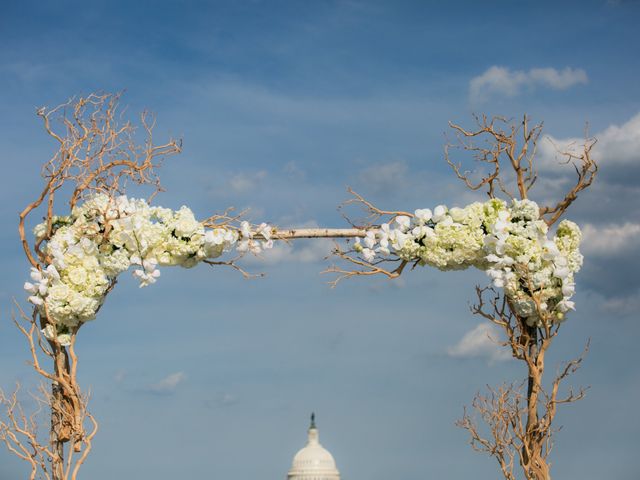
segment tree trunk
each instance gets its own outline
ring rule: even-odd
[[[60,383],[54,381],[52,385],[51,408],[51,422],[50,441],[51,449],[54,454],[51,460],[52,480],[64,480],[64,462],[65,454],[64,450],[65,444],[71,437],[73,413],[73,404],[70,400],[68,394]],[[54,369],[56,378],[69,378],[70,371],[68,355],[64,347],[58,346],[54,350]]]
[[[538,407],[539,397],[542,386],[542,379],[544,368],[544,348],[539,348],[538,341],[538,328],[526,326],[525,328],[529,359],[527,362],[528,366],[527,405],[526,439],[523,446],[522,465],[527,480],[550,480],[549,467],[543,455],[544,441],[544,435],[541,435],[539,426]]]

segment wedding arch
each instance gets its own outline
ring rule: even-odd
[[[484,425],[476,424],[476,416],[465,413],[457,424],[468,431],[473,448],[495,457],[505,479],[515,479],[518,467],[527,480],[550,479],[548,456],[552,445],[552,425],[558,405],[582,399],[583,390],[559,394],[560,383],[580,366],[582,356],[567,363],[547,387],[543,386],[545,352],[574,307],[575,276],[582,264],[579,226],[563,217],[580,192],[592,184],[598,169],[590,154],[595,141],[587,137],[579,150],[558,151],[558,158],[576,170],[576,181],[554,205],[540,206],[528,197],[538,178],[535,162],[536,146],[541,137],[542,125],[531,125],[526,115],[518,124],[499,117],[478,116],[473,131],[451,123],[457,142],[445,148],[445,159],[468,189],[486,193],[486,200],[461,207],[434,206],[409,212],[380,209],[353,190],[347,204],[363,207],[368,217],[345,228],[283,228],[265,223],[251,224],[230,209],[199,221],[186,205],[175,211],[152,204],[161,187],[157,171],[162,160],[181,151],[181,142],[173,140],[157,145],[153,137],[155,117],[143,112],[139,127],[120,121],[119,94],[105,93],[73,99],[53,109],[38,109],[45,131],[56,143],[56,152],[42,168],[43,188],[20,214],[19,235],[32,272],[24,287],[33,310],[29,313],[16,304],[15,323],[27,341],[32,367],[50,386],[39,391],[38,401],[50,413],[49,437],[38,437],[36,420],[22,410],[17,393],[0,395],[6,411],[0,423],[0,438],[11,451],[30,465],[30,479],[75,480],[92,447],[98,424],[77,381],[78,358],[74,349],[82,325],[95,319],[121,274],[130,270],[142,288],[159,281],[162,268],[172,266],[190,268],[202,263],[215,267],[228,267],[249,276],[237,261],[244,255],[257,255],[277,242],[306,238],[335,238],[335,263],[326,270],[334,275],[333,286],[347,277],[381,275],[394,279],[406,271],[429,265],[442,271],[475,268],[486,271],[491,285],[476,288],[477,300],[471,311],[501,328],[507,338],[501,345],[527,368],[525,384],[507,384],[478,395],[472,404]],[[453,146],[471,154],[477,163],[478,171],[467,171],[450,157]],[[145,200],[127,196],[134,186],[150,193]],[[31,231],[34,216],[44,218]]]

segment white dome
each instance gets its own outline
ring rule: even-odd
[[[287,477],[288,480],[340,480],[340,475],[335,463],[333,456],[319,443],[318,436],[318,431],[315,425],[313,414],[311,424],[308,433],[308,438],[306,446],[298,451],[293,460],[292,465]]]

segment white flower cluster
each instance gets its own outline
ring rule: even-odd
[[[272,227],[265,223],[261,223],[256,230],[255,233],[261,236],[264,240],[254,240],[254,232],[252,231],[248,222],[242,222],[240,230],[242,239],[239,242],[237,246],[237,250],[242,253],[249,251],[254,254],[258,254],[264,249],[269,249],[273,247],[273,240],[271,239]]]
[[[375,262],[377,256],[386,257],[393,254],[401,259],[435,267],[441,270],[454,270],[475,267],[486,271],[496,287],[504,289],[513,311],[530,325],[540,326],[546,323],[555,323],[563,320],[567,311],[574,309],[574,303],[570,299],[575,291],[574,275],[582,266],[582,256],[579,251],[581,234],[577,225],[569,221],[561,222],[552,241],[547,236],[549,227],[539,217],[539,206],[530,200],[515,201],[509,206],[501,200],[493,199],[483,203],[474,203],[464,208],[448,208],[441,205],[433,209],[418,209],[413,217],[397,216],[393,224],[382,224],[379,230],[368,231],[363,240],[357,239],[354,248],[367,262]]]
[[[235,246],[240,252],[247,251],[257,253],[263,248],[271,248],[271,226],[262,223],[257,232],[252,232],[248,222],[242,222],[240,230],[221,227],[208,230],[196,220],[192,211],[184,206],[176,211],[160,207],[152,207],[146,201],[122,196],[113,199],[106,195],[96,195],[74,209],[70,216],[52,218],[52,234],[46,243],[44,251],[49,262],[45,269],[32,268],[30,281],[23,286],[31,295],[28,299],[55,325],[48,325],[44,332],[48,339],[56,336],[63,345],[68,343],[70,330],[94,318],[108,290],[118,275],[133,266],[133,273],[142,287],[155,283],[160,274],[157,266],[177,266],[191,268],[203,260],[218,257]],[[42,223],[35,228],[34,233],[38,240],[44,239],[46,224]],[[255,233],[265,240],[254,240]]]

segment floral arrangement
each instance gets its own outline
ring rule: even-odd
[[[23,287],[32,295],[28,298],[50,322],[43,331],[47,339],[56,337],[63,346],[69,342],[71,330],[94,318],[118,275],[131,267],[142,288],[155,282],[160,275],[159,266],[178,266],[190,268],[207,259],[214,259],[235,248],[240,253],[251,252],[255,254],[273,245],[273,228],[265,223],[254,229],[245,221],[238,228],[227,225],[207,230],[186,205],[177,210],[151,206],[144,200],[96,195],[72,210],[71,215],[53,218],[50,237],[46,239],[47,224],[39,224],[34,231],[37,240],[46,240],[45,252],[49,263],[42,271],[32,267],[31,280]],[[442,205],[433,209],[418,209],[413,216],[397,215],[392,222],[367,230],[362,240],[356,237],[354,249],[366,262],[375,263],[377,256],[388,257],[393,255],[402,260],[435,267],[441,270],[456,270],[475,267],[487,272],[495,287],[503,288],[514,311],[532,326],[559,323],[575,305],[570,299],[575,291],[574,275],[581,267],[583,258],[579,251],[581,234],[577,225],[567,220],[560,223],[553,239],[548,239],[548,225],[540,218],[538,204],[529,200],[514,200],[510,206],[497,198],[483,203],[475,202],[463,208],[448,208]]]
[[[216,258],[235,247],[240,252],[258,253],[264,248],[272,248],[271,227],[263,223],[253,232],[248,222],[242,222],[239,229],[228,225],[206,230],[203,224],[196,220],[192,211],[185,206],[176,211],[160,207],[152,207],[145,200],[122,197],[113,198],[99,193],[72,210],[71,215],[53,217],[49,236],[47,223],[38,224],[33,231],[37,241],[45,241],[46,269],[31,268],[31,282],[26,282],[24,287],[31,295],[29,299],[50,322],[42,332],[48,339],[56,338],[61,345],[69,344],[71,331],[83,323],[94,319],[107,294],[119,274],[134,266],[133,274],[143,287],[155,283],[160,274],[157,266],[178,266],[190,268],[206,259]],[[253,238],[257,233],[261,240]]]
[[[581,267],[583,258],[579,251],[581,232],[575,223],[565,220],[559,224],[553,239],[548,238],[548,226],[540,217],[538,204],[529,200],[514,200],[510,206],[500,199],[492,199],[484,203],[475,202],[463,208],[451,208],[441,205],[433,209],[416,209],[414,216],[397,215],[391,224],[383,224],[379,229],[368,231],[362,242],[357,238],[354,249],[368,263],[376,262],[376,256],[387,257],[392,254],[405,261],[435,267],[441,270],[456,270],[474,267],[486,271],[495,287],[503,288],[513,311],[531,326],[548,325],[562,321],[568,311],[574,309],[574,303],[570,299],[575,291],[574,275]]]

